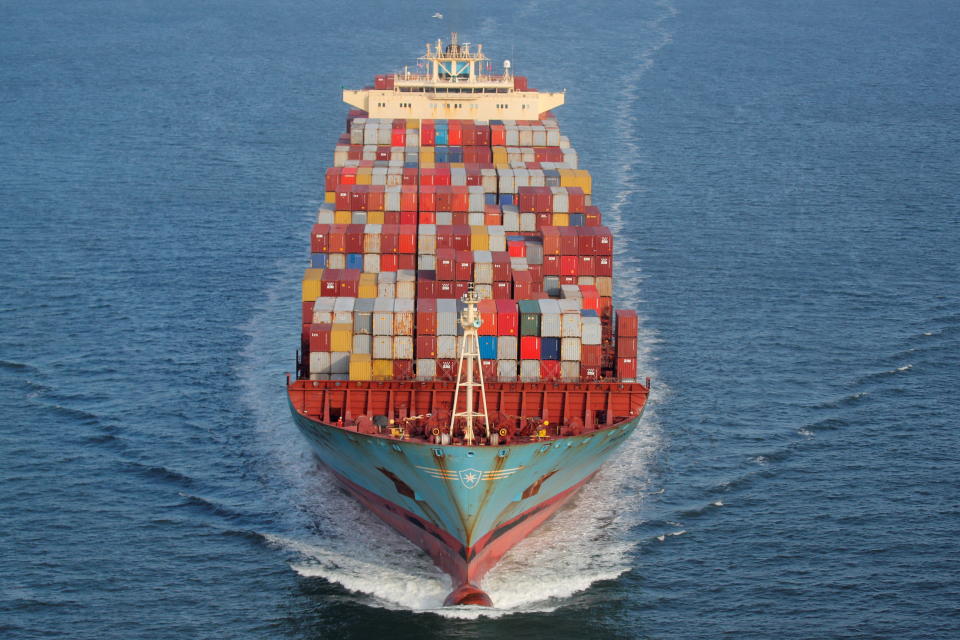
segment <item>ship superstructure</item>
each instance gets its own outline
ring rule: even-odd
[[[483,575],[512,547],[552,515],[586,483],[636,427],[646,402],[650,384],[636,381],[637,317],[634,311],[613,309],[613,237],[592,201],[592,184],[549,110],[563,103],[563,94],[528,90],[525,78],[511,75],[509,64],[496,76],[480,45],[459,44],[455,33],[448,44],[427,45],[420,72],[377,76],[373,88],[344,92],[344,101],[362,110],[352,111],[325,178],[325,202],[311,231],[311,264],[303,278],[303,332],[295,379],[287,383],[294,420],[323,464],[362,503],[431,556],[454,582],[446,604],[492,605],[480,586]]]

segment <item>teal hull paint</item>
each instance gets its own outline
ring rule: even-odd
[[[318,422],[301,415],[291,406],[296,423],[321,461],[332,470],[367,490],[414,513],[444,530],[466,546],[472,545],[502,524],[584,480],[599,469],[636,428],[641,415],[616,427],[558,440],[499,446],[444,446],[365,435]],[[523,492],[539,481],[540,489],[523,498]]]

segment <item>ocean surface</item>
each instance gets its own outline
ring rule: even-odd
[[[603,2],[546,0],[488,4],[233,0],[144,2],[0,1],[0,638],[30,638],[757,638],[960,639],[960,4],[950,0],[683,0]],[[308,230],[347,110],[339,89],[369,84],[374,74],[399,70],[452,28],[543,90],[568,89],[559,123],[594,176],[594,200],[615,232],[617,303],[642,313],[641,370],[654,379],[654,400],[637,433],[578,501],[510,554],[485,582],[497,609],[440,609],[448,581],[423,555],[341,494],[314,462],[288,415],[282,386],[298,343],[299,276],[307,258]]]

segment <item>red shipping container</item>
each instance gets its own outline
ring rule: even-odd
[[[456,280],[456,271],[455,267],[456,259],[456,250],[449,248],[438,248],[436,252],[436,276],[438,280]]]
[[[618,336],[616,345],[617,351],[617,357],[622,358],[636,358],[638,351],[638,338],[636,337]]]
[[[341,297],[358,297],[359,291],[359,284],[360,270],[356,269],[344,269],[338,281],[338,288],[337,295]]]
[[[335,192],[338,188],[340,184],[339,180],[342,167],[329,167],[325,173],[325,191],[330,192]]]
[[[506,146],[506,130],[504,125],[500,124],[490,124],[490,146]]]
[[[437,359],[437,372],[436,377],[441,380],[455,380],[457,375],[458,370],[457,369],[458,363],[456,359]]]
[[[323,278],[321,284],[321,297],[337,297],[339,289],[339,281],[341,270],[337,269],[326,269],[323,274]]]
[[[595,246],[596,230],[592,227],[580,227],[578,230],[578,235],[577,239],[578,245],[578,253],[581,255],[595,255]]]
[[[578,259],[578,275],[583,276],[595,276],[595,256],[591,255],[580,255]]]
[[[452,212],[452,223],[457,226],[464,225],[468,225],[469,221],[468,212]]]
[[[452,184],[450,166],[442,166],[435,169],[435,184],[438,185],[449,186]]]
[[[435,212],[419,212],[417,219],[419,224],[436,224],[436,216]]]
[[[594,206],[587,206],[584,208],[585,220],[585,226],[598,226],[602,224],[602,216],[598,207]]]
[[[435,186],[435,206],[437,211],[452,211],[452,191],[450,186]]]
[[[420,132],[421,146],[427,146],[431,147],[435,145],[435,129],[433,123],[428,124],[425,119],[421,124]]]
[[[497,325],[498,321],[497,304],[497,300],[481,300],[477,306],[482,322],[478,330],[478,335],[494,336],[498,335]]]
[[[600,366],[590,366],[581,364],[580,375],[581,380],[591,381],[600,379]]]
[[[443,298],[448,299],[456,297],[455,282],[446,280],[439,280],[436,284],[436,290],[437,298]]]
[[[364,225],[360,224],[351,224],[347,226],[345,237],[345,253],[364,253]]]
[[[543,380],[559,380],[561,377],[561,362],[557,360],[540,360],[540,378]]]
[[[498,375],[498,370],[497,360],[481,360],[481,370],[485,382],[497,379]]]
[[[312,228],[311,237],[311,253],[327,253],[328,237],[330,229],[330,224],[314,224]]]
[[[416,187],[418,183],[419,175],[418,169],[414,168],[404,168],[402,171],[402,186],[411,186]]]
[[[615,319],[616,335],[619,337],[638,337],[638,318],[635,310],[617,309],[615,315]]]
[[[406,131],[402,128],[398,129],[394,127],[391,132],[391,146],[397,147],[401,147],[405,146],[406,140]]]
[[[399,262],[397,254],[380,254],[380,272],[396,272],[399,268]]]
[[[539,360],[541,356],[541,338],[537,336],[520,336],[520,358],[527,360]]]
[[[514,76],[514,90],[519,91],[528,91],[527,79],[525,76]]]
[[[393,362],[393,375],[394,379],[402,380],[414,378],[414,365],[413,360],[394,359]]]
[[[521,240],[507,240],[508,255],[511,257],[526,257],[526,243]]]
[[[366,203],[368,211],[383,211],[385,206],[385,187],[382,185],[370,185],[368,190]]]
[[[386,211],[384,213],[384,220],[383,224],[399,225],[400,221],[400,212]]]
[[[635,358],[621,358],[617,357],[617,377],[623,379],[635,379],[637,372],[637,363]]]
[[[459,250],[455,252],[455,260],[454,265],[455,275],[454,279],[463,282],[471,282],[473,270],[473,253],[467,250],[463,251]]]
[[[491,146],[490,131],[490,125],[476,125],[476,145],[479,147],[484,147],[488,148]]]
[[[350,186],[343,186],[335,192],[335,210],[348,211],[352,210],[351,198],[352,194],[352,188],[357,185],[352,185]]]
[[[534,283],[539,286],[542,282],[543,278],[543,265],[538,265],[532,264],[528,266],[528,271],[532,278]]]
[[[417,258],[416,254],[408,253],[398,254],[398,270],[416,270],[417,264]]]
[[[448,120],[448,145],[453,146],[460,146],[462,143],[462,134],[461,123],[456,120]]]
[[[461,144],[464,146],[474,146],[476,143],[476,130],[473,124],[469,122],[461,122],[460,126],[462,133],[462,140]]]
[[[331,352],[331,337],[332,325],[329,323],[317,323],[310,325],[309,336],[309,347],[311,352]]]
[[[516,205],[520,213],[537,212],[537,204],[536,193],[537,187],[531,187],[526,186],[517,188],[517,194]]]
[[[497,211],[495,212],[486,212],[484,215],[484,224],[487,226],[494,226],[502,224],[502,217],[501,212]]]
[[[453,283],[454,291],[454,297],[457,299],[461,299],[468,291],[470,283],[462,281],[456,281]]]
[[[415,330],[418,335],[435,335],[437,326],[437,303],[435,298],[419,298],[416,303],[416,325]]]
[[[357,169],[354,167],[344,167],[341,172],[340,179],[341,185],[355,185],[356,181]]]
[[[560,284],[574,284],[574,285],[578,284],[578,280],[577,276],[563,275],[558,276],[560,280]]]
[[[599,316],[600,310],[600,296],[595,290],[593,291],[584,291],[581,306],[582,309],[590,309],[596,311]]]
[[[471,231],[469,226],[465,224],[453,225],[453,234],[452,247],[459,250],[470,251],[470,239]]]
[[[416,295],[418,300],[431,299],[436,298],[436,271],[432,270],[419,270],[417,273]]]
[[[538,213],[551,213],[553,209],[553,200],[551,188],[545,186],[543,187],[533,187],[535,190],[535,211]]]
[[[567,187],[568,203],[568,209],[569,213],[584,213],[585,207],[585,196],[581,187]]]
[[[417,250],[417,228],[415,224],[401,224],[398,229],[399,233],[398,252],[405,254],[416,254]]]
[[[367,196],[370,185],[356,185],[352,188],[350,202],[350,209],[356,211],[367,210]]]
[[[560,257],[560,276],[578,276],[578,268],[579,260],[576,255],[564,255]]]
[[[512,282],[508,280],[509,281],[497,281],[493,283],[493,299],[511,299],[512,295]]]
[[[602,345],[581,345],[581,363],[586,366],[599,367],[602,365]]]
[[[613,237],[608,227],[604,226],[597,226],[595,231],[594,248],[596,254],[601,255],[612,255],[613,249]]]
[[[346,231],[348,225],[338,224],[330,225],[328,239],[327,253],[346,253]]]
[[[436,357],[437,341],[437,337],[434,335],[419,335],[416,339],[416,350],[415,354],[417,359],[432,359]],[[418,313],[418,319],[420,316],[419,311]]]
[[[417,206],[419,211],[437,211],[436,200],[436,191],[437,187],[425,185],[420,187]],[[403,192],[401,192],[401,201],[403,198]]]
[[[544,256],[552,255],[557,256],[561,255],[560,233],[558,227],[548,226],[541,227],[540,231],[543,239],[543,244]]]
[[[400,211],[399,214],[398,224],[403,225],[410,225],[415,227],[417,225],[419,213],[414,211]]]
[[[453,186],[451,189],[451,207],[449,210],[453,212],[469,212],[469,192],[467,186]]]
[[[527,271],[517,271],[512,273],[513,285],[513,299],[526,299],[531,297],[535,289],[531,274]]]
[[[439,255],[440,249],[454,249],[453,240],[453,229],[452,225],[437,225],[436,229],[437,247],[437,254]]]
[[[536,213],[535,216],[536,216],[535,227],[537,230],[541,230],[544,227],[552,225],[553,213]]]
[[[561,268],[560,263],[561,257],[557,255],[545,255],[542,267],[543,267],[543,275],[552,276],[560,275]]]
[[[308,324],[312,323],[313,314],[315,302],[313,301],[306,301],[302,303],[302,323]]]
[[[595,276],[601,276],[610,277],[613,275],[612,266],[613,262],[611,256],[595,256]]]
[[[407,211],[414,212],[418,211],[418,193],[416,185],[401,185],[400,200],[400,207],[401,211]]]
[[[494,301],[496,306],[497,314],[497,335],[502,336],[517,336],[519,332],[518,330],[519,316],[516,302],[512,300],[503,299]]]
[[[399,224],[386,223],[381,226],[381,245],[380,249],[382,254],[395,254],[399,252]]]
[[[579,255],[579,240],[578,227],[558,227],[558,231],[560,236],[560,254],[566,256],[574,256]]]
[[[493,262],[492,272],[494,282],[509,282],[511,278],[510,275],[511,269],[510,264],[510,256],[508,252],[505,251],[491,252]]]

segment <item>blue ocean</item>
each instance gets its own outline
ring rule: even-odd
[[[603,2],[539,0],[489,4],[310,0],[161,1],[0,2],[0,638],[19,639],[352,638],[953,639],[960,635],[960,6],[950,0],[648,0]],[[308,231],[347,111],[339,92],[415,63],[425,44],[455,30],[543,90],[567,90],[567,103],[555,113],[594,181],[594,199],[616,236],[616,304],[641,313],[641,375],[653,377],[653,400],[637,433],[573,504],[509,554],[484,583],[497,609],[441,609],[449,581],[424,555],[335,488],[292,425],[283,389],[299,340],[299,279],[308,257]]]

